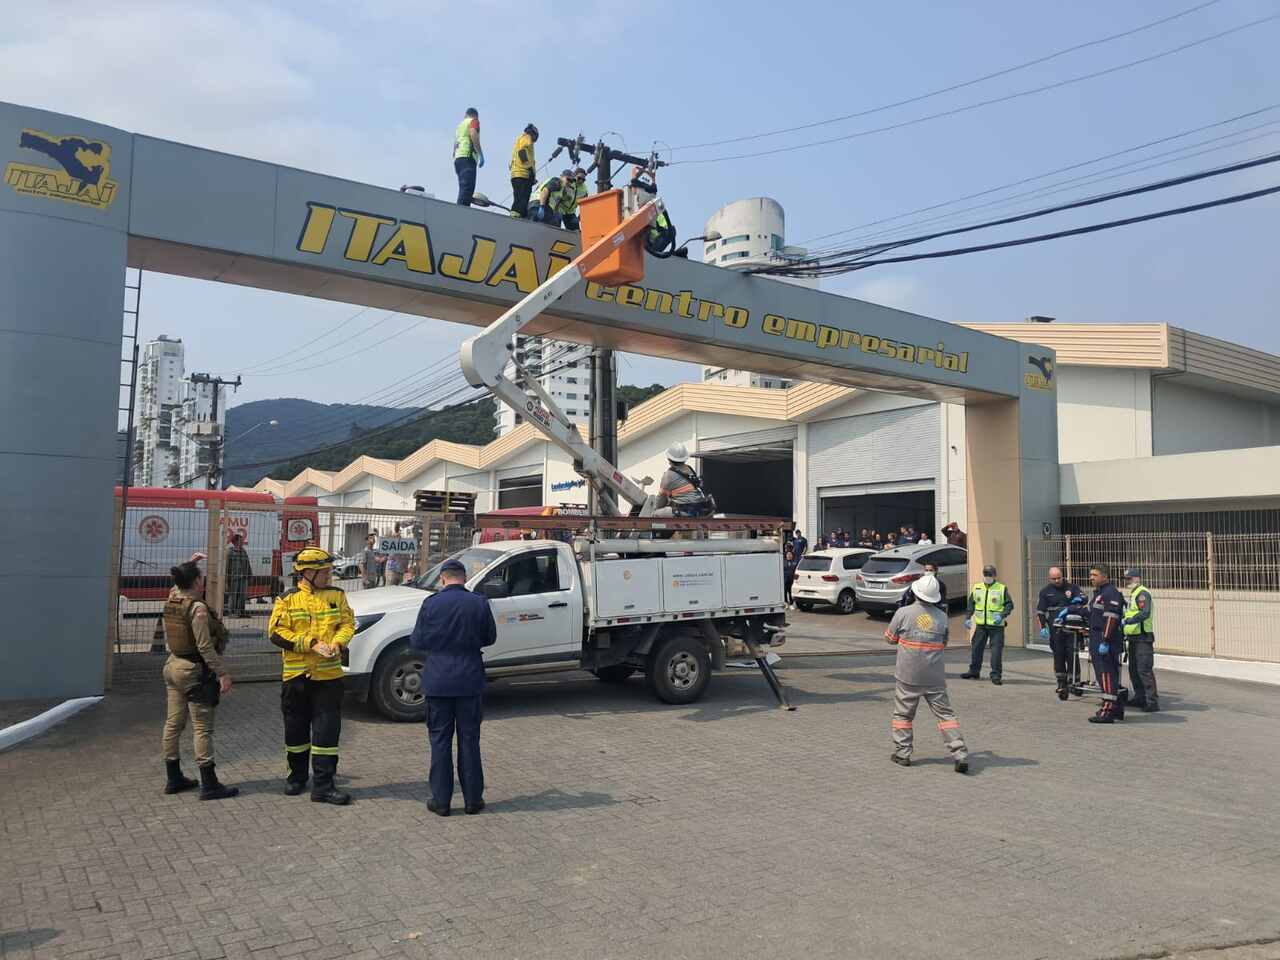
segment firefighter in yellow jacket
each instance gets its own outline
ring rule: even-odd
[[[286,795],[297,796],[307,788],[309,763],[313,773],[311,800],[343,806],[350,802],[350,794],[335,789],[334,780],[337,765],[343,691],[341,652],[354,634],[354,617],[343,590],[330,585],[333,561],[329,553],[313,546],[298,552],[293,569],[299,573],[298,586],[276,600],[269,626],[270,641],[282,650],[283,668],[282,701],[288,769]]]

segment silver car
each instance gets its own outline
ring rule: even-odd
[[[855,593],[858,606],[872,614],[890,612],[896,609],[908,585],[925,574],[924,563],[929,562],[937,565],[939,578],[943,585],[948,602],[954,602],[965,597],[968,589],[967,574],[967,552],[964,548],[943,544],[925,546],[907,545],[878,553],[867,559],[855,577]]]

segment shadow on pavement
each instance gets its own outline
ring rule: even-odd
[[[28,951],[40,946],[59,936],[62,931],[50,928],[39,928],[35,929],[5,932],[0,930],[0,949],[6,956],[11,950],[16,956],[17,951]]]
[[[968,776],[980,776],[985,769],[992,768],[1038,766],[1040,761],[1028,758],[1000,756],[989,750],[969,752],[969,769]],[[948,756],[918,758],[912,755],[912,766],[944,765],[950,767],[954,764]]]

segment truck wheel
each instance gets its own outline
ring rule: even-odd
[[[700,639],[686,635],[676,635],[662,642],[651,657],[647,675],[651,690],[658,699],[671,704],[687,704],[700,699],[710,681],[711,671],[711,655]]]
[[[796,600],[795,605],[798,610],[802,612],[810,612],[813,608],[813,603],[809,601]]]
[[[606,683],[623,683],[635,673],[635,668],[625,664],[618,664],[599,668],[592,671],[597,678]]]
[[[840,613],[845,615],[852,614],[857,608],[856,597],[852,590],[844,590],[839,596],[837,602],[837,607]]]
[[[421,672],[424,661],[420,653],[410,649],[405,645],[386,651],[379,659],[374,670],[370,690],[375,707],[386,717],[400,722],[424,721],[426,713],[426,705],[421,683]]]

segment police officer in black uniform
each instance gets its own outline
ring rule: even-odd
[[[1109,570],[1104,564],[1098,564],[1090,568],[1090,581],[1095,590],[1090,606],[1090,657],[1101,692],[1101,704],[1097,713],[1089,718],[1090,723],[1107,724],[1124,719],[1124,702],[1119,679],[1119,664],[1123,643],[1121,622],[1126,603],[1124,596],[1110,581]]]
[[[1066,580],[1061,569],[1053,566],[1049,571],[1049,581],[1040,591],[1036,612],[1042,640],[1048,640],[1052,650],[1058,700],[1066,701],[1069,696],[1068,682],[1071,671],[1071,660],[1075,651],[1074,637],[1055,623],[1056,616],[1077,598],[1083,598],[1083,591]]]

